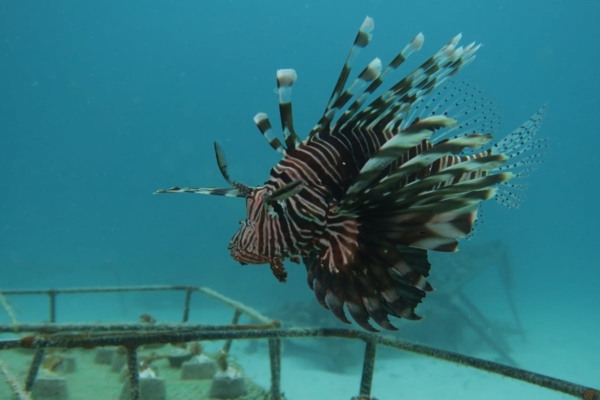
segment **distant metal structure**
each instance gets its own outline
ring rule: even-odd
[[[143,345],[165,343],[181,343],[203,340],[226,340],[224,349],[228,350],[233,340],[268,339],[271,376],[269,400],[283,400],[281,389],[281,340],[286,338],[331,337],[363,340],[366,344],[358,396],[353,399],[370,399],[377,346],[382,345],[443,360],[512,378],[587,400],[600,400],[600,391],[595,389],[509,366],[372,333],[350,329],[322,328],[306,329],[282,328],[278,321],[272,320],[253,309],[207,288],[192,286],[135,286],[131,287],[109,287],[30,290],[4,290],[0,292],[3,296],[30,295],[46,295],[49,299],[49,323],[35,324],[0,324],[0,334],[31,334],[17,339],[0,340],[0,350],[23,348],[35,350],[24,385],[24,391],[29,393],[34,383],[47,347],[92,349],[103,346],[121,346],[126,349],[129,380],[132,400],[140,400],[138,361],[138,348]],[[145,292],[150,291],[185,291],[182,324],[68,324],[56,323],[56,297],[61,294],[75,294],[133,292]],[[208,296],[232,308],[235,312],[231,325],[210,325],[188,324],[191,298],[194,291]],[[15,385],[14,378],[8,378],[9,371],[1,364],[1,374],[5,376],[16,396],[20,399],[28,398],[19,385]],[[258,323],[243,325],[237,324],[241,315],[245,315]]]

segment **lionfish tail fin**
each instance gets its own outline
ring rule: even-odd
[[[549,146],[546,138],[535,138],[541,127],[547,111],[547,106],[544,105],[523,124],[493,146],[491,150],[492,154],[503,154],[508,156],[508,163],[498,167],[497,171],[511,171],[515,178],[525,178],[541,164],[544,163],[543,157],[545,156],[544,150]],[[498,188],[495,198],[499,203],[510,209],[516,209],[524,199],[523,191],[528,188],[524,183],[511,182],[503,182]]]

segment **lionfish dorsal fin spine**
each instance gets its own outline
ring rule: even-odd
[[[322,118],[311,131],[308,136],[309,139],[320,133],[324,129],[328,128],[330,122],[333,117],[329,118],[324,118],[327,114],[331,115],[330,111],[338,97],[340,96],[344,89],[355,60],[361,49],[365,48],[370,42],[372,38],[372,32],[374,28],[374,22],[372,18],[366,17],[359,30],[339,76],[329,100],[328,104]]]
[[[361,110],[354,114],[344,125],[353,125],[365,121],[369,130],[381,130],[386,129],[392,133],[396,130],[403,129],[403,125],[412,123],[407,121],[407,115],[411,110],[412,105],[418,100],[426,95],[465,65],[472,61],[474,54],[480,46],[472,46],[469,51],[461,50],[457,51],[455,46],[460,38],[459,34],[446,45],[409,74],[395,84],[388,90]]]
[[[396,69],[405,62],[412,53],[420,50],[424,42],[424,35],[421,32],[396,55],[396,56],[371,84],[367,88],[348,108],[335,124],[342,130],[345,128],[348,121],[351,118],[359,111],[365,102],[381,85],[384,81],[385,77]]]
[[[291,99],[292,91],[292,84],[296,81],[297,77],[296,71],[292,69],[281,69],[277,71],[277,89],[279,101],[279,106],[280,116],[283,134],[287,149],[294,149],[300,145],[301,141],[294,129],[293,122],[292,103]]]
[[[286,154],[286,149],[278,138],[274,136],[272,126],[266,113],[261,112],[254,115],[254,121],[263,136],[272,148],[283,156],[287,155]]]
[[[381,75],[382,65],[380,58],[374,58],[364,69],[350,86],[339,95],[333,104],[324,115],[319,123],[328,126],[331,122],[339,110],[345,106],[349,100],[353,98],[356,94],[366,86],[366,84],[374,81]]]

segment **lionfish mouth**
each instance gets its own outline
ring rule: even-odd
[[[266,264],[270,262],[269,258],[262,255],[248,252],[233,245],[231,245],[228,247],[231,252],[231,256],[234,260],[239,262],[243,265],[250,264]]]

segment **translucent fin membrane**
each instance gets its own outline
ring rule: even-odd
[[[538,166],[544,162],[543,158],[545,154],[545,150],[548,146],[547,139],[536,139],[535,137],[539,131],[546,113],[547,107],[543,106],[527,121],[493,146],[491,150],[493,154],[504,154],[509,157],[508,162],[496,169],[499,170],[509,170],[514,173],[515,178],[523,178],[528,176],[531,171],[535,170]],[[521,192],[527,189],[526,184],[512,181],[506,182],[499,186],[495,199],[503,205],[511,209],[519,208],[519,203],[523,201],[525,197]]]
[[[501,123],[501,114],[494,102],[484,94],[482,90],[468,83],[447,80],[425,97],[418,100],[412,107],[410,113],[401,127],[401,131],[417,121],[430,117],[442,115],[457,121],[455,125],[447,129],[440,130],[433,138],[437,141],[444,138],[452,137],[457,138],[468,134],[479,133],[485,134],[499,132]]]

